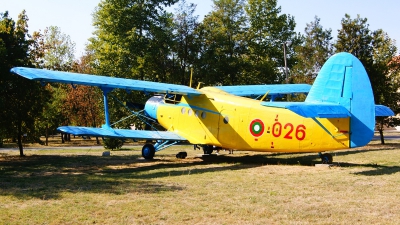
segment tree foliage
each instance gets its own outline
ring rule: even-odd
[[[109,149],[114,150],[114,149],[119,150],[123,145],[124,141],[120,139],[114,138],[107,138],[103,140],[103,146],[105,149]]]
[[[312,84],[319,71],[328,58],[333,54],[333,47],[332,42],[331,29],[324,29],[320,23],[320,19],[316,16],[312,22],[308,23],[305,29],[305,33],[302,37],[302,44],[295,48],[297,64],[292,69],[293,73],[292,77],[293,77],[295,83],[307,83]]]
[[[99,73],[114,76],[130,78],[155,80],[155,72],[165,73],[162,68],[165,62],[158,64],[168,53],[168,48],[172,38],[170,29],[172,15],[167,13],[162,7],[171,5],[177,2],[176,0],[157,0],[153,1],[137,0],[104,0],[99,5],[94,14],[95,37],[91,39],[90,48],[95,49],[95,54],[97,62],[97,69]],[[152,71],[157,68],[157,71]]]
[[[195,65],[198,58],[199,51],[200,45],[198,35],[195,30],[199,27],[198,16],[194,15],[196,5],[192,3],[187,4],[185,0],[181,0],[176,10],[173,22],[173,37],[172,60],[172,72],[171,77],[175,82],[177,81],[181,84],[190,84],[190,74],[191,70]],[[195,76],[194,80],[199,81]]]
[[[62,33],[61,29],[55,26],[51,26],[46,28],[43,34],[39,32],[34,32],[32,39],[33,42],[30,48],[31,57],[34,65],[39,68],[62,71],[71,71],[74,60],[75,43],[71,41],[69,35]],[[36,126],[40,132],[45,134],[46,140],[45,144],[47,145],[49,135],[55,131],[58,126],[67,124],[71,121],[69,112],[65,106],[66,99],[69,95],[68,90],[68,86],[62,84],[52,83],[45,86],[45,88],[51,93],[51,98],[46,102],[42,114],[43,118],[36,121]]]
[[[243,56],[245,52],[244,38],[246,18],[244,14],[244,4],[243,0],[214,0],[214,9],[205,17],[201,26],[199,27],[200,31],[200,42],[202,43],[199,64],[199,71],[203,76],[203,82],[208,85],[228,85],[237,84],[243,70]]]
[[[36,119],[40,118],[45,103],[49,97],[48,93],[37,83],[15,75],[10,73],[11,68],[17,66],[32,66],[29,52],[31,41],[28,36],[28,18],[24,10],[19,16],[16,23],[9,17],[7,12],[0,14],[0,72],[0,108],[1,112],[0,119],[0,126],[3,131],[17,139],[20,151],[20,155],[23,156],[22,137],[27,138],[34,141],[38,141],[39,135],[36,131],[34,124]]]
[[[284,68],[284,58],[283,45],[289,41],[295,46],[299,45],[301,40],[297,34],[294,31],[296,24],[293,16],[281,13],[281,7],[277,5],[277,0],[248,0],[248,4],[246,7],[246,12],[248,16],[249,25],[247,38],[249,53],[249,59],[250,65],[248,70],[247,77],[256,76],[256,83],[282,83],[285,79],[282,68]],[[288,67],[291,67],[295,62],[294,57],[290,57],[294,54],[293,48],[286,48],[287,53]]]
[[[64,71],[70,70],[74,60],[75,43],[71,41],[70,36],[66,34],[62,33],[60,28],[56,26],[51,26],[46,28],[44,32],[44,58],[43,56],[44,63],[43,67],[50,69]]]
[[[103,75],[144,80],[171,82],[175,82],[171,78],[171,66],[173,60],[169,57],[173,39],[172,34],[172,14],[166,12],[164,8],[177,2],[177,0],[157,0],[153,1],[137,0],[104,0],[99,5],[94,14],[95,37],[91,39],[88,47],[94,54],[94,73]],[[144,103],[146,98],[143,94],[134,92],[128,93],[123,90],[115,90],[110,94],[123,102],[131,102]],[[115,121],[127,115],[130,112],[116,100],[111,99],[109,106],[111,120]],[[119,124],[120,127],[127,128],[132,121],[127,120]]]

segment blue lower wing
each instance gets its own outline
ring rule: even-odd
[[[58,131],[65,133],[72,134],[78,136],[92,136],[99,137],[122,138],[142,139],[147,140],[162,140],[181,141],[185,141],[186,139],[180,136],[173,132],[165,131],[153,131],[139,130],[117,129],[94,128],[88,127],[64,126],[57,128]]]

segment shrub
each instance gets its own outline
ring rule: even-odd
[[[103,140],[103,145],[105,149],[110,149],[112,150],[117,149],[117,150],[121,148],[123,145],[123,141],[122,139],[112,138],[108,138]]]

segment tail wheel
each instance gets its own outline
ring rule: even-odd
[[[325,154],[321,154],[320,157],[322,161],[323,164],[331,164],[333,162],[333,158],[331,154],[327,153],[323,153]]]
[[[145,144],[142,149],[142,156],[146,159],[153,159],[155,154],[155,148],[153,144]]]
[[[202,146],[204,154],[212,154],[213,150],[213,146],[211,145],[205,145],[203,146]]]

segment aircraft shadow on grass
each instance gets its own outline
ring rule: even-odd
[[[277,154],[231,156],[223,155],[197,160],[186,159],[182,160],[172,159],[173,156],[149,161],[140,159],[138,155],[105,157],[84,155],[76,156],[59,156],[55,155],[47,156],[31,156],[22,158],[16,157],[5,157],[1,160],[0,173],[0,195],[6,196],[11,195],[23,199],[30,197],[42,199],[61,199],[64,192],[77,193],[81,192],[123,194],[131,192],[147,193],[170,192],[183,190],[184,186],[164,184],[151,178],[158,178],[174,176],[183,176],[213,172],[240,170],[268,165],[289,165],[312,166],[319,162],[318,155],[292,154],[283,153]],[[338,163],[334,164],[343,167],[367,167],[372,169],[355,174],[368,176],[387,175],[396,173],[400,171],[400,166],[386,166],[371,164]],[[359,153],[357,151],[337,152],[342,155]],[[197,167],[202,165],[208,166],[203,168]],[[360,152],[378,150],[364,150]]]
[[[11,195],[23,199],[30,197],[42,199],[60,199],[63,192],[77,193],[81,192],[122,194],[131,192],[148,193],[155,193],[167,191],[178,191],[185,188],[178,185],[166,185],[161,182],[151,180],[151,178],[156,178],[172,176],[178,176],[232,170],[239,170],[254,167],[262,166],[262,164],[241,164],[242,156],[233,160],[228,159],[215,161],[192,161],[186,162],[181,160],[157,159],[149,161],[140,159],[138,156],[114,156],[110,157],[94,156],[59,156],[55,155],[47,156],[37,156],[19,157],[5,157],[1,159],[0,174],[0,195],[6,196]],[[192,168],[198,165],[207,165],[207,168]],[[217,165],[220,163],[226,163],[232,161],[232,165]]]

